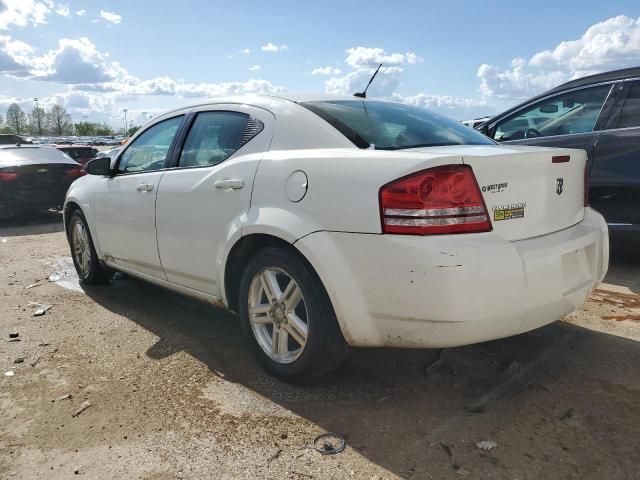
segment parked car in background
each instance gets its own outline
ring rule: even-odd
[[[18,135],[10,134],[0,134],[0,145],[6,145],[27,144],[32,144],[32,141],[26,139]]]
[[[67,154],[74,160],[83,165],[98,155],[98,151],[97,149],[87,145],[61,145],[55,144],[55,148]]]
[[[568,82],[512,108],[492,118],[478,129],[496,141],[507,144],[579,148],[585,150],[588,156],[589,196],[591,205],[603,214],[612,233],[640,235],[640,68],[631,68],[589,76]]]
[[[65,194],[72,182],[84,174],[83,167],[64,153],[52,147],[24,145],[20,146],[0,146],[0,217],[10,216],[38,210],[60,207],[64,202]]]
[[[114,269],[239,312],[254,355],[274,374],[289,380],[306,380],[330,371],[344,359],[348,346],[449,347],[515,335],[553,322],[581,305],[608,270],[608,234],[603,217],[585,205],[585,153],[581,150],[501,146],[472,129],[420,107],[349,97],[281,97],[256,95],[221,99],[158,116],[135,134],[114,159],[98,158],[87,164],[88,175],[71,185],[64,209],[65,226],[76,270],[83,283],[106,282]]]

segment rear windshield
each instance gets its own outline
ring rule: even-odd
[[[72,159],[83,158],[94,158],[98,151],[89,147],[84,148],[80,147],[63,147],[58,149],[69,155]]]
[[[338,130],[359,148],[372,148],[384,150],[394,150],[433,146],[464,145],[490,145],[495,143],[479,132],[448,118],[418,107],[395,103],[375,101],[348,100],[340,101],[304,102],[300,104],[318,115]]]

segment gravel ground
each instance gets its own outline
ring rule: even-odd
[[[264,373],[249,355],[235,316],[119,274],[109,286],[80,289],[73,274],[59,215],[51,213],[26,221],[2,221],[0,236],[0,478],[53,479],[74,477],[168,479],[178,478],[405,479],[457,478],[526,479],[548,478],[637,479],[640,473],[640,265],[624,257],[615,261],[607,279],[583,309],[550,326],[517,337],[468,347],[442,350],[354,350],[346,367],[311,386],[297,387],[281,383]],[[349,445],[342,454],[322,456],[311,448],[314,437],[326,431],[343,433]],[[34,317],[36,303],[52,306],[43,316]],[[496,447],[482,451],[477,442],[495,441]],[[10,341],[9,333],[19,333],[18,341]]]

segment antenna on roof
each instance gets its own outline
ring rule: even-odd
[[[354,96],[360,98],[366,98],[366,93],[369,87],[378,73],[381,67],[382,67],[382,63],[379,65],[369,81],[365,89],[361,92],[354,93]]]

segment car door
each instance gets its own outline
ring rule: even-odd
[[[155,222],[155,207],[157,188],[173,149],[178,132],[185,118],[183,114],[161,119],[136,136],[116,159],[115,176],[102,178],[103,183],[96,193],[92,203],[97,240],[106,259],[121,267],[162,279],[166,278],[161,266],[157,246]]]
[[[608,99],[612,89],[612,84],[605,84],[567,91],[541,100],[524,107],[512,115],[489,126],[488,132],[490,137],[502,143],[555,147],[578,148],[586,151],[590,160],[593,155],[593,147],[598,136],[600,123],[611,107],[611,103]]]
[[[169,281],[196,290],[216,296],[220,294],[220,260],[229,243],[240,236],[242,225],[249,208],[253,181],[260,159],[269,148],[276,120],[271,113],[259,108],[234,104],[203,107],[194,109],[179,148],[174,154],[172,168],[164,174],[158,190],[156,220],[159,251],[163,268]]]
[[[640,80],[631,82],[624,82],[619,100],[619,106],[609,125],[600,135],[595,145],[593,166],[590,181],[590,204],[602,213],[609,224],[611,230],[631,230],[640,231]]]

